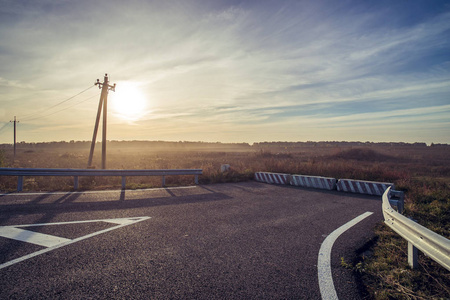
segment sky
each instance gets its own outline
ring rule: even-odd
[[[346,141],[450,143],[450,1],[429,0],[367,1],[289,1],[279,0],[217,1],[204,0],[157,1],[131,0],[127,1],[55,0],[0,0],[0,143],[13,143],[13,119],[17,118],[17,141],[36,142],[92,140],[101,90],[93,84],[107,73],[110,85],[116,83],[116,89],[108,94],[107,140],[148,140],[226,142],[299,141]],[[101,141],[101,126],[97,140]]]

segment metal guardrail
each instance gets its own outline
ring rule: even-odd
[[[152,170],[148,169],[140,170],[116,170],[80,169],[46,169],[24,168],[0,168],[0,175],[7,176],[18,176],[18,180],[17,191],[23,191],[23,176],[74,176],[74,189],[77,190],[79,186],[78,176],[122,176],[122,188],[125,189],[126,177],[129,176],[162,176],[162,185],[165,186],[165,176],[172,175],[195,175],[195,184],[198,184],[198,175],[202,175],[202,169],[166,169]]]
[[[408,241],[408,263],[414,270],[418,265],[418,249],[450,271],[450,240],[432,231],[404,216],[395,211],[390,205],[389,199],[393,191],[388,187],[382,197],[382,209],[385,221],[386,224],[401,236]]]

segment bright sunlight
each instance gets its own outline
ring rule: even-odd
[[[110,92],[111,102],[113,108],[116,115],[125,120],[136,120],[142,118],[146,113],[147,101],[144,95],[140,89],[137,83],[129,82],[117,83],[116,92]]]

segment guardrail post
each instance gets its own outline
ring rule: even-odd
[[[74,176],[74,190],[78,190],[79,186],[79,178],[78,176]]]
[[[198,179],[198,175],[195,175],[195,184],[198,185],[199,184]]]
[[[403,214],[404,208],[404,200],[405,196],[403,192],[401,191],[392,191],[391,189],[391,192],[394,192],[394,195],[399,198],[397,206],[397,209],[400,214]]]
[[[397,207],[397,211],[401,214],[403,214],[404,208],[404,194],[402,191],[398,191],[394,190],[391,189],[389,195],[389,201],[393,203]],[[391,200],[392,195],[393,196],[399,199],[397,200]]]
[[[122,176],[122,189],[125,189],[126,185],[126,176]]]
[[[408,263],[412,269],[416,269],[418,266],[418,249],[410,242],[408,242]]]
[[[397,207],[399,213],[403,214],[404,210],[404,199],[400,199],[398,202]]]
[[[165,177],[163,174],[162,179],[162,187],[165,187]]]
[[[18,176],[18,182],[17,191],[19,192],[23,190],[23,176]]]

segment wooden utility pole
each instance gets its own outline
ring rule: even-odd
[[[14,123],[14,159],[15,161],[16,153],[16,123],[20,122],[16,120],[16,116],[14,116],[14,121],[9,121]]]
[[[102,108],[103,106],[103,114],[102,137],[102,169],[106,169],[106,137],[107,129],[106,131],[107,125],[107,98],[109,90],[115,91],[116,84],[112,85],[109,85],[108,75],[105,74],[103,83],[100,83],[98,78],[96,83],[102,91],[100,97],[95,125],[93,135],[88,163],[88,168],[92,168],[92,161],[95,147],[96,139]]]

